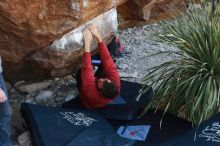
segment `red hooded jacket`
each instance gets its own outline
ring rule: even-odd
[[[88,52],[84,52],[83,55],[82,63],[81,78],[81,85],[80,96],[82,104],[87,108],[97,108],[102,107],[114,99],[109,99],[105,97],[103,97],[97,87],[93,69],[91,61],[91,54]],[[118,89],[119,92],[120,90],[120,79],[116,66],[113,61],[111,56],[104,42],[102,42],[98,44],[98,47],[100,55],[102,65],[103,75],[104,73],[104,78],[107,78],[115,83]]]

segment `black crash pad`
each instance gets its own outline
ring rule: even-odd
[[[31,134],[32,142],[33,146],[72,146],[75,144],[79,145],[85,142],[89,143],[91,142],[90,146],[101,146],[103,144],[111,146],[125,145],[131,146],[132,141],[119,137],[113,130],[110,124],[104,119],[95,111],[90,110],[90,111],[83,109],[68,109],[56,107],[49,107],[38,105],[23,103],[21,107],[21,112],[27,124],[29,130]],[[101,139],[103,141],[97,140],[94,139]],[[82,137],[84,137],[84,141],[82,141]]]
[[[139,114],[141,110],[143,110],[144,107],[148,101],[152,94],[152,88],[149,89],[146,93],[141,96],[139,101],[136,101],[136,98],[142,86],[141,84],[128,81],[121,80],[121,86],[120,97],[127,103],[123,104],[108,104],[104,107],[97,109],[95,109],[103,115],[106,119],[111,120],[134,120]],[[82,107],[79,105],[81,105],[79,96],[63,104],[63,107],[68,108],[73,108]]]
[[[126,141],[117,137],[115,133],[120,126],[133,125],[150,125],[151,127],[147,137],[144,142],[140,141],[135,142],[134,146],[158,146],[172,138],[185,132],[191,128],[191,124],[188,122],[170,114],[166,114],[163,120],[162,125],[162,129],[160,129],[160,122],[163,112],[159,111],[156,113],[150,111],[140,118],[136,119],[132,121],[107,121],[100,116],[96,111],[91,111],[80,109],[70,109],[55,107],[48,107],[37,105],[23,103],[21,108],[21,112],[27,124],[29,130],[31,134],[32,142],[34,146],[69,146],[76,143],[75,138],[81,144],[87,141],[88,144],[90,140],[100,142],[100,140],[94,140],[100,138],[90,132],[102,135],[101,139],[105,144],[111,142],[110,146],[117,145],[118,142],[120,145],[124,145],[120,143],[125,143],[129,146],[131,145],[131,141]],[[87,117],[92,119],[88,120],[85,124],[85,120],[81,121],[82,120],[76,121],[77,118],[81,119],[81,118],[85,119]],[[83,141],[83,137],[89,134],[90,136]],[[89,126],[85,126],[86,123]]]
[[[149,132],[145,141],[136,141],[134,145],[135,146],[159,146],[170,139],[178,135],[180,135],[189,130],[192,129],[191,123],[187,121],[177,117],[168,113],[167,112],[163,118],[162,118],[163,114],[163,111],[156,110],[158,111],[156,113],[155,110],[150,110],[143,116],[132,121],[126,122],[128,121],[109,121],[110,123],[114,128],[116,130],[121,126],[126,126],[133,125],[131,126],[138,125],[149,125],[151,126]],[[162,120],[161,129],[160,127],[161,118],[163,119]],[[180,145],[176,145],[174,146],[178,146]],[[189,145],[184,145],[187,146]]]
[[[218,113],[210,119],[203,123],[198,127],[191,130],[181,135],[174,138],[163,144],[163,146],[202,146],[220,146],[220,113]]]

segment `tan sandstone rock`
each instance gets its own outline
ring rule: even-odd
[[[155,22],[159,20],[165,19],[173,17],[173,15],[179,15],[180,13],[185,11],[185,1],[183,0],[128,0],[127,2],[119,6],[117,9],[119,13],[120,19],[120,28],[124,28],[136,26],[143,25]]]
[[[39,80],[46,76],[50,76],[50,70],[45,70],[44,64],[38,63],[36,64],[31,62],[26,59],[35,52],[41,50],[49,45],[55,40],[60,38],[67,33],[79,27],[86,22],[92,19],[118,5],[125,2],[126,0],[56,0],[33,0],[29,1],[19,0],[5,0],[0,2],[0,54],[4,62],[4,68],[6,73],[6,77],[13,81],[17,80],[26,79],[32,79]],[[79,52],[75,52],[71,52],[70,55],[74,54],[73,58],[75,57],[77,58],[70,61],[78,59]],[[50,55],[50,52],[46,53]],[[46,61],[45,64],[49,64]],[[63,55],[66,56],[65,52]]]
[[[106,39],[108,43],[110,38],[111,39],[112,34],[113,34],[117,31],[118,25],[117,16],[117,12],[115,8],[112,9],[104,13],[89,21],[77,28],[66,34],[61,38],[54,41],[48,46],[39,50],[31,55],[28,59],[33,62],[40,65],[44,68],[47,69],[51,70],[50,75],[53,76],[63,76],[70,73],[73,70],[77,68],[80,63],[82,54],[81,48],[82,49],[84,45],[83,35],[83,31],[86,27],[87,26],[91,24],[95,24],[98,28],[100,31],[101,36]],[[94,39],[93,45],[92,43],[91,50],[94,51],[96,47],[97,49],[97,44]]]
[[[3,66],[5,73],[5,77],[12,83],[21,80],[42,80],[51,76],[60,77],[70,74],[77,69],[79,63],[81,58],[81,49],[83,45],[82,32],[86,25],[90,23],[97,24],[102,30],[102,35],[107,42],[111,39],[111,34],[117,30],[117,15],[114,8],[118,5],[117,9],[120,15],[120,27],[123,28],[154,22],[158,20],[170,17],[174,7],[184,12],[184,0],[58,0],[33,0],[29,1],[21,0],[2,0],[0,4],[0,55],[3,60]],[[93,44],[93,50],[97,47]],[[173,4],[173,8],[169,6]]]

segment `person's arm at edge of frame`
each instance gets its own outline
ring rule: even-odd
[[[7,101],[7,97],[2,89],[0,87],[0,103],[2,103],[6,101]]]

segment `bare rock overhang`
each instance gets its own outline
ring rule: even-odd
[[[80,63],[82,54],[82,50],[80,50],[84,47],[83,32],[82,34],[83,31],[88,25],[93,24],[97,25],[97,26],[100,31],[102,37],[106,39],[105,41],[108,42],[110,41],[112,37],[110,36],[114,35],[117,30],[118,26],[117,15],[116,7],[104,13],[89,21],[77,28],[66,34],[61,38],[54,41],[51,44],[44,48],[34,53],[27,58],[27,60],[37,64],[46,70],[51,70],[50,75],[53,76],[62,76],[67,74],[73,71]],[[93,51],[97,48],[97,44],[95,40],[94,39],[91,46],[91,50]]]

